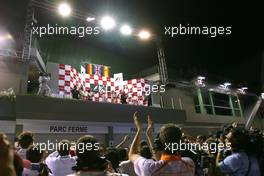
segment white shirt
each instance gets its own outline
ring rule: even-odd
[[[70,155],[64,156],[60,156],[57,151],[52,153],[46,158],[46,161],[45,161],[48,167],[51,171],[53,176],[66,176],[66,175],[74,173],[74,170],[73,172],[72,167],[76,165],[76,161],[75,157],[71,157]]]
[[[128,174],[130,176],[137,176],[134,170],[134,164],[129,160],[125,161],[122,161],[119,165],[120,172],[123,174]]]
[[[38,176],[39,174],[39,172],[38,171],[25,168],[24,167],[23,174],[21,175],[26,176]]]
[[[80,172],[74,174],[68,175],[66,176],[128,176],[128,175],[116,173],[112,173],[98,172],[84,172],[80,171]]]
[[[18,150],[17,153],[22,159],[26,160],[27,159],[26,156],[27,149],[24,149],[22,148]]]
[[[164,160],[155,161],[151,159],[147,159],[142,157],[139,157],[134,163],[134,168],[137,175],[142,176],[190,176],[194,176],[195,166],[193,162],[190,158],[184,157],[180,158],[182,159],[178,161],[171,161],[166,163]]]

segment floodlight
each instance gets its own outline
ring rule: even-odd
[[[139,38],[145,40],[149,39],[151,35],[149,31],[143,30],[138,33]]]
[[[71,13],[71,7],[66,3],[62,3],[60,4],[59,4],[58,8],[59,14],[63,16],[64,17],[66,17],[70,15]]]
[[[121,25],[120,32],[124,35],[131,35],[132,33],[132,28],[131,27],[127,25],[123,25],[122,27]]]
[[[106,16],[102,18],[101,21],[101,25],[104,30],[109,30],[113,28],[114,28],[115,24],[115,23],[114,19],[109,16]]]

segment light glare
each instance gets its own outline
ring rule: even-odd
[[[131,35],[132,34],[132,30],[130,26],[126,25],[124,25],[120,28],[120,32],[124,35]]]
[[[150,32],[146,31],[147,30],[143,30],[141,31],[140,31],[138,35],[139,37],[140,38],[144,40],[149,39],[151,35]]]
[[[102,18],[101,23],[102,28],[106,30],[110,30],[110,29],[114,28],[115,24],[115,23],[114,19],[108,16],[106,16]]]
[[[59,5],[58,10],[61,16],[62,15],[64,17],[66,17],[70,15],[71,14],[71,10],[70,6],[66,3],[63,3]]]
[[[93,17],[88,17],[85,19],[89,22],[94,21],[96,19]]]

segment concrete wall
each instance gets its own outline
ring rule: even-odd
[[[24,62],[18,61],[18,59],[9,57],[6,57],[0,56],[0,90],[11,88],[13,88],[16,93],[18,93],[23,94],[27,92],[28,69],[28,64]]]
[[[14,108],[14,102],[13,102],[6,100],[0,100],[0,133],[4,133],[8,135],[9,136],[12,141],[15,133],[16,121],[16,120]]]
[[[51,73],[51,79],[49,83],[49,85],[51,89],[52,93],[53,93],[57,94],[58,92],[58,72],[59,74],[58,64],[56,63],[48,62],[46,67],[47,69],[47,73]]]

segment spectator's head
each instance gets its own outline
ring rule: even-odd
[[[128,153],[127,149],[119,149],[120,161],[124,161],[128,160]]]
[[[40,150],[37,146],[30,146],[26,153],[26,157],[28,161],[29,160],[32,163],[38,163],[42,162],[44,156],[44,152]]]
[[[88,170],[86,169],[97,171],[104,171],[106,168],[108,163],[104,159],[100,158],[99,149],[99,144],[96,139],[93,136],[89,135],[85,135],[79,139],[77,143],[77,147],[76,151],[78,159],[77,160],[77,170],[84,170],[82,169]]]
[[[231,148],[233,152],[245,151],[248,143],[248,138],[246,134],[242,129],[238,129],[234,128],[231,133],[229,140],[229,141],[231,144]]]
[[[108,149],[108,152],[105,156],[106,159],[111,162],[113,169],[116,170],[118,168],[120,159],[119,153],[117,149],[111,148],[112,149]]]
[[[140,151],[140,155],[145,158],[147,159],[151,159],[152,158],[152,154],[150,148],[147,146],[143,146]]]
[[[203,144],[206,140],[206,136],[202,135],[198,135],[196,139],[196,142],[200,144]]]
[[[140,148],[145,147],[143,146],[148,146],[148,144],[145,140],[141,140],[140,144]]]
[[[65,156],[69,155],[70,151],[70,141],[66,140],[62,140],[59,144],[59,147],[58,152],[60,156]]]
[[[18,138],[18,142],[21,148],[25,149],[29,148],[29,146],[33,144],[33,139],[34,141],[33,134],[31,132],[27,131],[22,133],[21,133]]]
[[[163,126],[162,126],[159,133],[158,138],[159,139],[155,140],[155,147],[156,149],[166,153],[169,154],[173,154],[173,153],[170,149],[164,146],[166,146],[170,145],[170,146],[175,143],[179,144],[182,138],[182,133],[181,131],[176,125],[172,124],[167,124]]]

